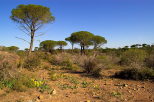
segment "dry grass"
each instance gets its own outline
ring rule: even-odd
[[[18,56],[15,54],[10,53],[6,52],[0,52],[0,80],[4,80],[8,78],[13,77],[17,74],[17,66],[19,62],[19,56]]]

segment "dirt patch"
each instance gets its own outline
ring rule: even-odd
[[[42,79],[46,80],[48,85],[53,89],[55,90],[55,94],[49,95],[51,94],[45,93],[41,93],[36,89],[29,89],[28,91],[24,92],[20,92],[4,90],[0,90],[0,98],[1,98],[0,102],[154,102],[154,95],[153,97],[154,91],[154,83],[149,81],[136,81],[128,80],[116,79],[108,77],[98,79],[84,76],[83,73],[68,73],[68,71],[64,70],[53,70],[62,76],[60,78],[55,81],[51,81],[49,76],[48,74],[49,70],[41,70],[33,72],[28,71],[24,69],[23,68],[23,72],[27,74],[32,74],[41,79]],[[109,70],[105,70],[105,74],[110,75],[112,74],[116,71],[111,69]]]

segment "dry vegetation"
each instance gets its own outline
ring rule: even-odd
[[[0,102],[154,102],[154,45],[141,44],[135,44],[130,47],[126,46],[123,48],[113,49],[107,48],[102,50],[101,46],[107,43],[107,41],[103,36],[97,35],[87,31],[83,31],[73,32],[69,37],[65,38],[67,42],[61,41],[47,40],[40,42],[39,47],[35,47],[34,52],[33,49],[34,39],[39,36],[43,35],[45,34],[39,34],[38,30],[43,26],[48,23],[52,23],[55,19],[50,10],[50,8],[40,5],[36,5],[32,4],[24,5],[23,4],[16,7],[17,8],[12,9],[10,18],[20,26],[19,28],[30,38],[30,42],[22,38],[17,38],[21,40],[25,41],[29,43],[29,49],[21,50],[15,46],[6,47],[4,46],[0,46]],[[64,49],[65,45],[66,46],[68,41],[71,45],[72,49]],[[74,45],[79,45],[80,49],[74,47]]]
[[[117,50],[117,52],[110,49],[110,51],[90,51],[86,51],[86,55],[81,55],[75,51],[74,52],[70,51],[61,52],[57,51],[52,54],[47,52],[38,51],[32,52],[31,56],[27,57],[26,52],[22,51],[12,52],[1,51],[0,54],[0,77],[0,94],[1,102],[150,102],[154,101],[154,96],[153,98],[154,90],[154,86],[153,82],[154,76],[154,72],[153,51],[148,51],[141,49],[129,49],[125,51]]]

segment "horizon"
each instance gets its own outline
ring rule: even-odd
[[[124,0],[126,1],[118,0],[117,1],[111,0],[56,0],[58,1],[50,0],[23,0],[19,2],[18,0],[0,0],[1,8],[0,10],[1,14],[0,22],[1,28],[1,36],[0,45],[5,46],[17,46],[21,49],[27,48],[30,46],[21,40],[20,40],[15,37],[21,37],[27,40],[30,39],[18,28],[19,26],[9,18],[11,14],[11,10],[21,4],[26,4],[24,5],[31,4],[42,5],[50,8],[51,11],[55,17],[55,21],[51,24],[46,25],[38,32],[43,32],[44,35],[37,38],[34,43],[34,47],[38,47],[39,41],[50,40],[65,40],[66,37],[70,36],[71,33],[78,31],[88,31],[101,36],[105,37],[108,43],[103,46],[104,47],[112,48],[116,48],[133,45],[134,44],[143,44],[145,43],[150,45],[154,43],[153,38],[154,40],[154,29],[153,31],[154,23],[154,1],[150,0]],[[68,41],[69,46],[65,47],[67,49],[71,47]]]

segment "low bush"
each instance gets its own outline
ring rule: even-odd
[[[154,77],[154,70],[152,69],[147,68],[139,69],[135,68],[131,68],[129,69],[124,69],[124,70],[119,72],[114,75],[114,77],[119,78],[126,79],[141,80],[152,79],[153,81]]]
[[[1,52],[0,50],[0,80],[8,80],[6,79],[12,78],[16,76],[17,73],[18,75],[17,69],[17,65],[19,61],[19,56],[18,56],[15,54],[10,53],[6,52]]]
[[[101,76],[101,72],[104,67],[103,66],[101,62],[100,63],[100,59],[99,61],[95,56],[88,56],[90,57],[86,56],[85,55],[82,67],[86,73],[90,74],[96,77],[100,77]]]
[[[6,87],[16,91],[22,92],[27,90],[29,88],[38,88],[40,90],[44,90],[45,92],[45,88],[47,85],[44,80],[39,80],[25,76],[26,75],[22,75],[18,76],[18,77],[7,80],[4,80],[0,82],[0,88]]]
[[[122,54],[121,59],[121,64],[124,65],[133,67],[138,68],[140,68],[144,66],[144,61],[146,57],[146,52],[144,50],[136,49],[130,49],[126,51]]]
[[[24,61],[24,63],[23,67],[28,69],[31,70],[36,70],[40,68],[41,66],[41,59],[40,59],[36,56],[31,56],[27,57]]]
[[[74,67],[72,57],[70,54],[66,53],[60,53],[56,55],[52,57],[52,58],[51,62],[50,60],[51,64],[56,65],[62,66],[62,69],[73,70],[74,70]]]
[[[147,67],[154,69],[154,53],[152,54],[151,54],[147,57],[145,62],[146,62]]]
[[[17,55],[23,58],[27,56],[27,52],[20,50],[16,52]]]
[[[3,83],[1,81],[0,83],[0,89],[3,89],[5,87]]]
[[[34,52],[35,57],[36,57],[45,61],[50,62],[52,59],[52,54],[47,52],[46,52],[36,51],[38,52]]]
[[[20,76],[19,76],[16,78],[12,78],[8,80],[4,80],[0,82],[4,85],[4,86],[16,91],[23,92],[21,91],[26,91],[28,87],[29,88],[35,87],[34,83],[29,79],[31,78],[22,75]]]
[[[113,66],[119,65],[120,59],[120,57],[115,56],[117,55],[111,55],[101,54],[97,56],[97,60],[98,58],[100,61],[104,66],[104,67],[108,69],[113,68]]]

